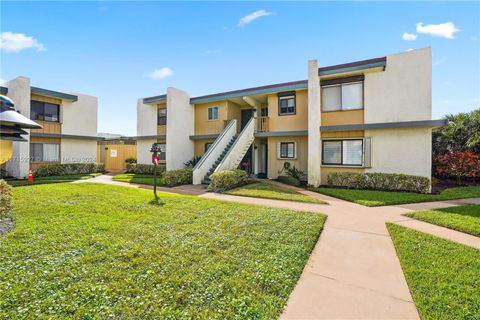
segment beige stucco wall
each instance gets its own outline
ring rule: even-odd
[[[365,74],[364,91],[365,113],[365,123],[398,122],[404,121],[427,120],[431,120],[431,99],[432,75],[431,48],[424,48],[400,53],[387,56],[387,64],[384,72],[369,73]]]
[[[97,140],[72,139],[62,138],[60,144],[60,155],[62,163],[88,163],[97,162]]]
[[[72,93],[78,97],[78,100],[74,102],[63,101],[61,108],[62,128],[61,127],[62,134],[80,135],[87,136],[97,136],[97,106],[98,104],[97,97],[82,94]]]
[[[278,172],[283,168],[284,162],[289,162],[296,167],[306,173],[308,168],[307,163],[307,158],[308,140],[307,136],[293,136],[289,137],[268,137],[268,178],[272,179],[277,178],[279,174]],[[296,159],[278,159],[278,143],[281,142],[292,142],[290,141],[296,142]]]
[[[296,90],[296,113],[293,115],[279,115],[278,98],[277,93],[268,95],[268,105],[269,127],[269,131],[283,131],[308,130],[308,111],[307,94],[307,90]]]
[[[427,128],[418,128],[414,129],[405,129],[365,130],[365,137],[371,137],[372,147],[372,167],[367,169],[366,172],[400,173],[423,176],[431,178],[431,129]]]

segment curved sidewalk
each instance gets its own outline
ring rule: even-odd
[[[462,200],[379,207],[368,207],[301,189],[296,190],[329,203],[327,205],[245,197],[205,192],[204,188],[194,186],[189,188],[162,188],[161,191],[189,194],[193,191],[197,195],[204,198],[321,213],[328,215],[324,228],[296,286],[291,294],[281,319],[419,319],[419,315],[410,293],[392,241],[386,227],[386,222],[392,222],[472,246],[480,248],[479,238],[402,216],[402,214],[417,210],[473,203],[478,203],[479,199],[466,199]],[[96,182],[151,189],[151,186],[141,186],[111,181],[111,177],[102,176],[84,182]]]

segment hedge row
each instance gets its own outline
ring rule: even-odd
[[[11,216],[11,212],[13,207],[12,200],[12,187],[8,184],[2,179],[0,179],[0,221],[4,218],[8,218]]]
[[[126,172],[128,173],[143,174],[153,174],[154,169],[154,165],[152,164],[145,164],[127,163],[126,166]],[[166,169],[165,165],[159,165],[157,168],[157,173],[160,174],[166,171]]]
[[[424,193],[428,193],[430,190],[430,180],[426,177],[401,174],[379,173],[356,173],[346,172],[344,173],[332,173],[328,174],[327,179],[328,185],[339,187],[343,187],[357,189],[368,189],[394,191],[406,191]]]
[[[193,176],[193,169],[191,168],[186,168],[182,169],[166,171],[162,174],[162,179],[161,179],[163,184],[170,187],[179,185],[183,185],[192,184]]]
[[[96,163],[72,163],[64,164],[55,163],[51,164],[46,164],[41,166],[33,171],[33,175],[36,177],[59,176],[63,175],[82,174],[97,173],[101,173],[105,171],[104,164]]]
[[[238,170],[224,170],[219,172],[213,173],[210,177],[211,182],[208,187],[208,189],[217,192],[223,192],[243,185],[248,183],[248,175],[245,171],[236,169]]]

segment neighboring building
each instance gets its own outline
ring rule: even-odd
[[[29,77],[17,77],[0,88],[0,92],[13,100],[16,108],[21,114],[33,120],[42,126],[42,129],[29,129],[28,143],[14,142],[12,158],[6,164],[6,170],[9,175],[20,178],[27,176],[30,169],[34,169],[43,164],[50,163],[85,163],[97,161],[97,97],[74,93],[64,93],[31,86]]]
[[[150,147],[153,142],[165,143],[165,158],[167,170],[182,168],[184,162],[195,156],[203,156],[194,170],[194,183],[198,184],[211,172],[238,167],[240,163],[258,177],[277,178],[285,162],[290,162],[308,175],[308,183],[312,185],[326,184],[328,174],[332,172],[371,172],[400,173],[431,177],[431,128],[444,124],[444,120],[431,120],[431,79],[432,75],[431,48],[425,48],[373,59],[320,68],[316,60],[308,61],[308,80],[283,83],[195,97],[174,88],[168,88],[167,94],[138,100],[137,111],[137,156],[139,163],[150,163]]]
[[[135,137],[127,137],[119,134],[103,133],[98,133],[97,161],[104,164],[106,171],[124,171],[126,168],[126,160],[129,159],[136,158],[136,142]]]

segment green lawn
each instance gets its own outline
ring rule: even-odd
[[[6,180],[8,184],[9,184],[15,187],[20,186],[24,186],[41,184],[62,183],[67,182],[71,182],[76,180],[80,180],[87,179],[100,175],[100,173],[94,173],[92,174],[76,174],[72,175],[54,176],[35,178],[33,182],[29,182],[29,181],[25,179],[11,180]]]
[[[14,189],[16,227],[0,239],[0,318],[151,319],[273,319],[279,316],[300,275],[323,226],[325,216],[288,210],[246,205],[164,193],[159,193],[165,205],[151,205],[152,191],[89,183],[41,185]]]
[[[258,182],[256,183],[250,184],[234,189],[224,192],[228,194],[241,196],[272,199],[285,200],[302,202],[319,203],[325,203],[325,202],[297,192],[291,189],[266,182]]]
[[[438,225],[479,236],[480,236],[480,205],[466,205],[462,206],[452,207],[447,208],[431,210],[419,211],[406,214],[404,215],[406,216]]]
[[[480,319],[480,250],[459,244],[397,225],[387,224],[389,231],[394,243],[406,278],[415,303],[422,319]]]
[[[441,194],[423,194],[403,192],[393,192],[385,191],[365,190],[347,189],[326,187],[312,188],[310,190],[334,197],[357,203],[366,206],[380,206],[387,205],[411,203],[426,202],[457,199],[480,197],[480,186],[472,186],[468,187],[458,187],[446,189]]]
[[[153,185],[154,183],[153,175],[142,174],[124,173],[122,174],[118,174],[112,177],[113,180],[118,181],[130,183],[141,184],[149,185]],[[161,185],[162,183],[160,175],[157,178],[157,185]]]

